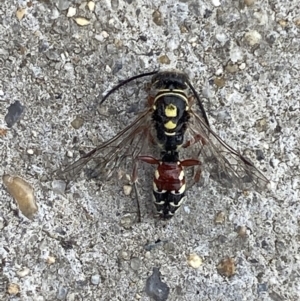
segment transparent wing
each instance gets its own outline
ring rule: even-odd
[[[100,145],[64,169],[57,172],[60,177],[67,179],[73,179],[86,165],[89,171],[89,177],[95,177],[102,176],[107,179],[111,177],[114,172],[119,168],[127,169],[130,164],[132,169],[136,161],[137,157],[149,147],[149,142],[151,139],[151,109],[149,108],[139,114],[137,118],[133,122],[111,139]]]
[[[200,158],[202,164],[201,168],[207,170],[210,174],[211,178],[219,182],[226,187],[237,187],[241,189],[254,189],[258,191],[263,190],[269,182],[267,178],[258,170],[250,160],[244,157],[221,139],[206,123],[199,115],[191,110],[191,116],[192,114],[191,122],[188,128],[189,136],[195,140],[184,147],[192,146],[194,144],[196,148],[197,154]]]

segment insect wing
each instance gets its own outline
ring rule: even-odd
[[[129,125],[115,136],[97,147],[58,173],[62,177],[66,179],[72,179],[87,165],[91,166],[89,169],[89,177],[93,178],[103,174],[106,179],[111,177],[114,172],[119,168],[123,167],[127,164],[134,164],[140,154],[148,148],[150,139],[148,139],[152,128],[151,123],[151,109],[148,108],[139,114],[139,116]]]
[[[204,170],[205,169],[210,173],[210,177],[228,188],[237,187],[240,189],[254,189],[258,191],[263,190],[269,182],[267,178],[257,169],[250,160],[244,157],[220,138],[206,123],[204,119],[195,112],[191,110],[192,119],[188,129],[190,137],[196,137],[194,142],[197,149],[197,155],[202,158],[201,162]]]

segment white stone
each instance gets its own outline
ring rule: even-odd
[[[76,8],[74,7],[69,7],[67,15],[67,17],[72,17],[76,15]]]
[[[88,7],[91,12],[94,11],[95,7],[95,2],[91,1],[88,2]]]
[[[212,4],[216,7],[220,6],[221,4],[220,0],[212,0]]]
[[[262,38],[260,34],[260,33],[255,30],[254,30],[247,32],[245,35],[245,39],[250,46],[254,46],[255,45],[260,43],[258,42],[260,42]]]

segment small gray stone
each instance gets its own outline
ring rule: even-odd
[[[153,270],[153,274],[147,279],[146,284],[145,290],[149,297],[153,298],[156,301],[163,301],[167,300],[169,293],[169,287],[164,283],[160,280],[160,273],[158,268],[154,267]]]
[[[52,183],[52,190],[57,193],[63,195],[65,191],[66,187],[66,183],[62,180],[54,180]]]
[[[111,0],[111,6],[113,10],[117,10],[119,6],[119,0]]]
[[[59,10],[65,10],[69,8],[70,2],[71,1],[62,0],[58,0],[57,7]]]
[[[47,52],[46,55],[47,58],[52,61],[59,62],[61,59],[60,55],[55,51],[51,50]]]
[[[83,125],[84,121],[84,119],[78,116],[71,122],[71,124],[74,129],[78,129]]]
[[[60,286],[58,289],[57,296],[56,296],[58,300],[64,300],[66,297],[68,292],[67,288]]]
[[[120,225],[126,229],[127,229],[131,228],[134,222],[134,219],[132,215],[130,214],[126,214],[121,218],[120,223]]]
[[[139,270],[141,263],[139,258],[135,257],[133,257],[130,262],[130,267],[134,270],[136,271]]]
[[[91,278],[91,283],[94,285],[98,285],[100,282],[100,275],[98,274],[94,274],[96,275],[92,275]]]
[[[23,112],[25,108],[19,101],[16,101],[8,107],[8,112],[5,117],[5,121],[6,121],[8,127],[11,128],[14,124],[20,120]]]

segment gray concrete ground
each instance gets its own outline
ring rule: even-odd
[[[80,0],[2,1],[0,7],[0,126],[2,130],[0,138],[1,174],[19,175],[32,185],[39,210],[31,221],[18,212],[16,203],[3,185],[1,189],[0,234],[0,300],[151,300],[145,291],[146,282],[154,267],[160,268],[161,279],[170,289],[168,300],[300,300],[299,231],[299,142],[300,108],[299,104],[300,36],[300,6],[298,1],[218,0],[188,1],[105,0],[88,3]],[[97,107],[97,98],[123,78],[159,68],[176,68],[188,73],[202,98],[213,128],[230,144],[249,153],[256,166],[274,183],[274,190],[258,192],[225,191],[212,181],[204,187],[196,185],[189,189],[187,202],[176,216],[167,223],[153,218],[150,200],[151,180],[141,167],[139,191],[141,198],[142,222],[124,228],[136,210],[134,196],[124,196],[122,183],[87,180],[83,174],[69,183],[65,191],[52,173],[58,166],[79,156],[79,150],[87,151],[115,134],[135,117],[126,110],[144,104],[142,85],[150,79],[138,80],[110,98],[102,108]],[[21,120],[3,133],[7,125],[4,119],[10,105],[18,100],[26,108]],[[217,265],[227,257],[235,259],[236,273],[230,277],[219,275]],[[195,253],[204,261],[196,270],[188,265],[188,256]],[[218,224],[214,219],[223,211],[225,219]]]

